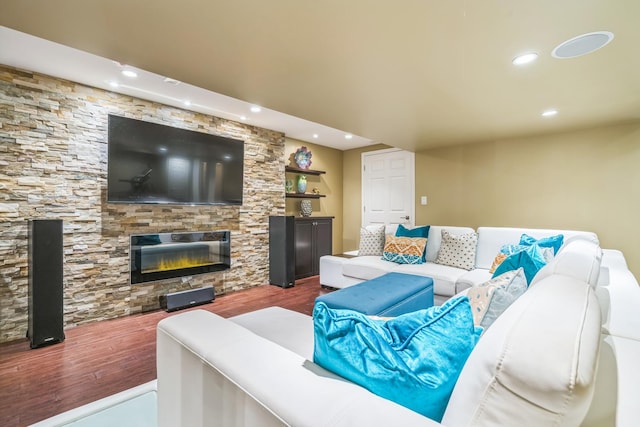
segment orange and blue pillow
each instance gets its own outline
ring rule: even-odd
[[[429,225],[416,227],[412,228],[408,228],[401,224],[399,224],[396,230],[395,237],[414,237],[423,238],[427,239],[429,234],[430,226]],[[426,244],[422,256],[422,263],[426,262]]]
[[[390,234],[386,236],[382,259],[385,260],[401,264],[420,264],[424,263],[423,258],[423,254],[428,239],[420,237],[397,237]]]

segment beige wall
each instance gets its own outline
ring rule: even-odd
[[[343,153],[339,150],[293,139],[285,138],[285,165],[296,166],[292,156],[300,146],[306,146],[312,153],[312,163],[310,169],[326,171],[323,175],[307,175],[307,192],[311,192],[314,187],[319,189],[320,193],[327,196],[317,199],[312,199],[313,216],[334,216],[332,241],[333,253],[342,253],[343,214]],[[300,216],[300,210],[299,206],[302,199],[294,198],[286,198],[286,215]],[[295,186],[297,174],[287,173],[287,179],[292,179]]]
[[[416,153],[416,196],[428,195],[429,204],[425,206],[416,205],[416,219],[418,224],[521,226],[531,227],[590,230],[598,234],[603,248],[615,248],[623,251],[630,267],[636,276],[640,276],[640,246],[636,231],[640,206],[640,122],[621,125],[567,133],[499,141],[430,150]]]
[[[589,230],[598,233],[602,248],[614,248],[623,251],[632,272],[640,278],[640,246],[636,231],[640,209],[640,122],[552,135],[513,139],[427,150],[416,153],[416,224],[464,225],[474,227],[483,226],[515,226]],[[360,223],[361,189],[361,152],[387,147],[378,146],[344,152],[344,250],[357,249]],[[422,195],[428,196],[428,206],[422,206],[417,202]]]

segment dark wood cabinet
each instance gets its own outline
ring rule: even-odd
[[[321,256],[332,254],[332,221],[333,217],[295,217],[295,278],[298,279],[319,274],[319,260]]]

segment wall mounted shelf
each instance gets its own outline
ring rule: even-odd
[[[301,174],[314,175],[319,175],[324,174],[327,172],[321,170],[303,169],[295,167],[287,166],[285,168],[286,173],[287,172],[297,173]]]
[[[327,196],[322,194],[306,193],[287,193],[285,194],[287,198],[294,198],[313,199],[317,199],[322,197],[326,197]]]

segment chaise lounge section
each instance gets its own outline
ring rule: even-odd
[[[570,426],[634,426],[640,418],[640,375],[636,367],[640,346],[640,321],[636,315],[640,302],[640,289],[619,251],[601,249],[592,241],[578,239],[568,242],[552,261],[540,271],[528,290],[504,311],[485,332],[467,360],[452,393],[441,424],[375,394],[328,371],[313,363],[313,318],[274,306],[228,319],[198,309],[160,321],[157,334],[159,421],[160,426],[354,426],[436,426],[543,425]]]

